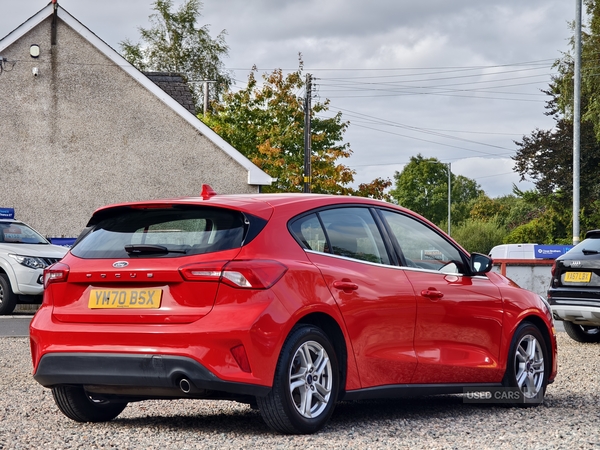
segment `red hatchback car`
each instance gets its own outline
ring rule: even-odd
[[[401,207],[365,198],[303,194],[216,195],[206,187],[201,197],[126,203],[97,209],[82,235],[64,258],[46,270],[44,299],[29,328],[35,380],[52,391],[57,407],[70,419],[83,422],[108,421],[119,415],[129,402],[151,399],[197,398],[235,400],[258,407],[267,425],[282,433],[312,433],[324,427],[338,401],[413,395],[458,393],[484,389],[514,389],[514,403],[538,405],[556,374],[556,339],[549,307],[542,297],[520,288],[491,269],[492,259],[480,254],[470,255],[429,221]]]

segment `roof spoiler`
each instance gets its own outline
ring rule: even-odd
[[[592,238],[600,238],[600,230],[598,229],[594,230],[591,230],[586,232],[585,237],[585,239]]]

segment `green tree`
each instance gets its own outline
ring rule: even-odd
[[[454,228],[451,236],[468,251],[486,254],[495,246],[502,244],[507,232],[504,226],[494,217],[490,220],[472,219],[465,220],[461,225]]]
[[[544,224],[556,233],[560,233],[563,226],[550,226],[550,216],[554,217],[558,213],[560,223],[566,223],[572,216],[573,178],[573,121],[573,50],[574,40],[571,40],[571,49],[554,63],[558,73],[552,80],[546,93],[549,97],[546,107],[546,115],[552,116],[557,124],[550,130],[536,130],[516,143],[517,151],[513,159],[515,163],[515,171],[521,175],[521,180],[530,179],[534,182],[536,190],[539,194],[538,200],[545,210],[539,217],[546,215],[546,223],[541,219],[536,222],[538,227]],[[600,80],[595,73],[600,51],[600,0],[585,0],[589,20],[582,37],[582,83],[581,110],[582,114],[580,148],[580,194],[582,215],[580,219],[581,224],[589,223],[590,215],[597,217],[596,213],[600,198],[600,182],[597,176],[600,165]],[[562,235],[546,235],[546,239],[559,240],[567,237]]]
[[[553,130],[536,130],[529,136],[524,136],[522,141],[516,143],[518,148],[516,154],[513,158],[515,162],[515,169],[521,176],[521,180],[532,179],[537,190],[544,198],[559,193],[565,207],[571,204],[573,189],[573,124],[565,119],[559,118]],[[581,124],[581,133],[580,148],[581,152],[580,167],[580,195],[583,207],[600,198],[600,185],[597,175],[600,165],[600,146],[594,133],[594,127],[592,123],[584,120]]]
[[[279,69],[262,76],[263,84],[259,85],[255,75],[256,69],[250,73],[246,88],[233,92],[229,91],[224,94],[222,102],[213,104],[213,112],[201,119],[224,139],[268,174],[277,179],[273,185],[265,188],[264,192],[301,192],[303,188],[304,166],[304,121],[303,98],[297,94],[305,89],[301,60],[299,70],[286,75]],[[343,136],[348,124],[339,112],[332,117],[321,117],[328,109],[329,100],[322,102],[313,102],[311,111],[312,131],[311,135],[312,149],[312,192],[385,198],[385,189],[392,183],[379,178],[354,190],[350,185],[354,179],[354,171],[337,161],[352,154],[349,144],[343,142]]]
[[[545,196],[534,190],[528,191],[521,191],[514,187],[513,191],[517,196],[508,215],[504,220],[509,232],[504,239],[504,243],[524,243],[557,244],[568,243],[569,224],[573,221],[570,206],[565,209],[564,202],[559,193]]]
[[[597,76],[598,54],[600,47],[600,0],[584,0],[588,20],[582,30],[582,46],[581,71],[582,75],[581,92],[581,104],[582,122],[593,124],[593,129],[598,141],[600,141],[600,81]],[[566,119],[571,122],[573,115],[573,106],[574,86],[573,82],[574,70],[574,55],[575,40],[572,36],[570,43],[570,51],[564,53],[562,58],[558,59],[555,64],[558,72],[551,84],[551,91],[556,98],[556,107]],[[574,22],[572,28],[574,32]]]
[[[229,49],[225,41],[226,30],[221,31],[214,39],[210,36],[208,24],[197,28],[197,21],[201,16],[202,3],[198,0],[185,0],[178,10],[173,12],[173,0],[155,0],[152,7],[156,12],[149,17],[152,25],[149,29],[139,28],[143,44],[133,43],[127,39],[120,43],[122,54],[128,61],[141,71],[156,71],[183,74],[190,81],[196,104],[200,105],[203,100],[203,88],[200,80],[216,81],[209,84],[209,98],[218,99],[223,91],[231,85],[231,77],[225,70],[221,59],[228,55]]]
[[[424,158],[420,153],[415,157],[411,157],[410,161],[401,172],[396,172],[394,176],[395,182],[394,188],[389,194],[401,205],[418,213],[437,224],[447,221],[448,209],[448,166],[435,158]],[[483,192],[478,184],[473,180],[463,176],[451,174],[451,208],[452,222],[457,224],[468,218],[470,212],[469,203],[478,198]]]
[[[528,243],[551,244],[568,244],[571,240],[566,237],[570,223],[565,223],[563,215],[559,215],[554,210],[549,210],[541,216],[515,228],[505,237],[503,242],[507,244],[512,243]]]

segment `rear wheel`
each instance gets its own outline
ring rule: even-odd
[[[564,321],[563,323],[566,333],[574,340],[578,342],[587,343],[596,343],[600,342],[600,327],[592,326],[586,326],[573,323],[574,322]]]
[[[523,322],[515,331],[508,356],[507,369],[504,380],[505,387],[514,388],[518,394],[513,397],[514,403],[520,406],[536,406],[542,403],[548,381],[549,361],[545,339],[537,327],[530,322]]]
[[[0,315],[4,315],[11,314],[16,306],[16,295],[12,291],[8,278],[5,274],[0,274]]]
[[[265,397],[257,397],[257,402],[264,421],[273,429],[281,433],[295,434],[314,433],[324,426],[333,412],[339,389],[339,376],[337,360],[334,349],[327,336],[316,326],[302,325],[293,329],[283,346],[276,369],[273,387],[269,395]]]
[[[97,399],[85,391],[82,386],[60,386],[52,388],[52,393],[56,404],[63,414],[75,421],[80,422],[99,422],[110,421],[119,415],[127,406],[127,402],[112,402],[101,399]]]

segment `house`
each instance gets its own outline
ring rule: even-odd
[[[258,193],[261,185],[270,185],[271,178],[206,126],[187,108],[183,106],[149,78],[130,64],[115,51],[54,1],[44,8],[0,41],[0,207],[14,207],[18,219],[25,221],[47,236],[77,236],[95,209],[106,204],[135,200],[199,195],[203,183],[210,184],[217,193]]]

